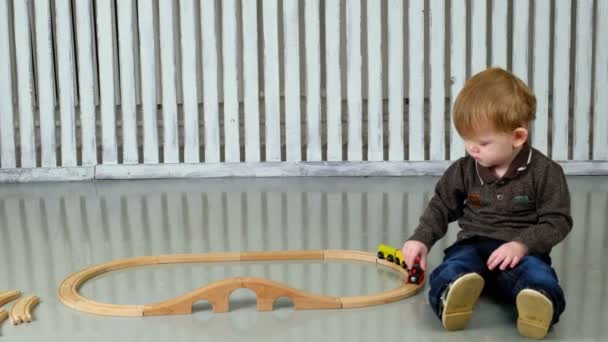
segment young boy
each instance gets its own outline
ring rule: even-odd
[[[458,133],[464,139],[467,155],[453,163],[437,183],[434,194],[414,233],[405,243],[402,249],[406,264],[411,268],[416,257],[421,257],[421,267],[426,270],[426,256],[433,245],[446,234],[448,223],[458,220],[460,228],[457,242],[445,250],[444,260],[430,275],[429,302],[447,330],[462,330],[469,322],[474,304],[483,290],[494,297],[516,305],[519,317],[517,323],[519,332],[524,336],[541,339],[546,335],[551,325],[556,323],[565,307],[565,300],[549,255],[552,248],[566,237],[572,226],[568,185],[561,167],[527,144],[529,125],[535,118],[536,100],[530,89],[510,72],[497,68],[492,68],[477,74],[466,82],[454,105],[453,118]]]

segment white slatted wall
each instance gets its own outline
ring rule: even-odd
[[[533,145],[564,165],[568,174],[608,174],[608,44],[608,2],[597,0],[529,1],[399,0],[179,0],[0,0],[0,181],[101,178],[312,175],[376,175],[439,174],[450,161],[463,155],[464,147],[448,118],[455,96],[468,76],[490,66],[506,67],[532,86],[537,96],[538,110],[532,133]]]

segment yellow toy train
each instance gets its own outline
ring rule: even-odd
[[[419,284],[423,282],[424,278],[424,272],[420,265],[420,259],[421,258],[417,257],[413,266],[412,269],[408,269],[403,257],[402,250],[383,244],[378,245],[378,258],[387,260],[401,266],[408,271],[409,275],[406,280],[407,283],[412,284]]]

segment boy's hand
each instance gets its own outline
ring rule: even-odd
[[[512,241],[502,245],[493,252],[488,259],[487,264],[489,270],[493,270],[496,266],[500,265],[500,270],[506,271],[507,267],[514,268],[519,262],[528,252],[528,247],[524,244],[520,242],[516,241]]]
[[[423,270],[426,271],[426,256],[428,253],[428,249],[425,244],[418,241],[413,240],[409,240],[404,243],[402,249],[403,257],[408,269],[412,269],[414,265],[416,257],[420,256],[420,265]]]

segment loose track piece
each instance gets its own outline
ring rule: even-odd
[[[18,290],[13,290],[15,291],[10,291],[0,292],[0,306],[2,306],[20,297],[22,293]]]
[[[12,306],[9,314],[12,324],[16,325],[27,322],[31,322],[32,318],[31,314],[32,310],[39,302],[39,298],[36,296],[28,296],[20,299],[16,302]]]
[[[311,251],[284,251],[262,252],[188,254],[149,256],[118,260],[86,268],[67,277],[60,286],[58,293],[60,301],[70,308],[89,313],[112,316],[144,316],[186,314],[192,313],[192,304],[205,299],[212,305],[214,312],[229,312],[229,296],[235,289],[248,288],[257,294],[259,312],[272,310],[275,300],[281,297],[287,297],[292,300],[295,309],[333,309],[363,307],[388,303],[406,298],[418,292],[424,284],[407,284],[405,281],[396,289],[368,295],[348,297],[335,297],[305,292],[268,279],[249,277],[239,277],[220,280],[180,296],[157,303],[141,305],[121,305],[96,302],[84,297],[79,293],[79,289],[86,281],[106,272],[130,267],[174,263],[234,262],[245,261],[305,260],[344,260],[370,262],[390,268],[407,279],[408,272],[398,265],[377,258],[375,254],[360,251],[340,250],[315,250]]]
[[[4,320],[8,317],[8,313],[5,309],[1,308],[0,309],[0,324],[2,324]]]

